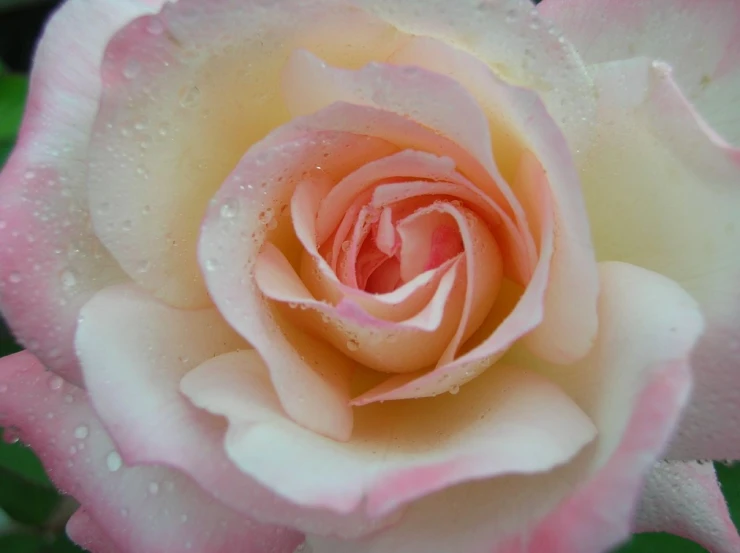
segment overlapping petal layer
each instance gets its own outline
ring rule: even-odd
[[[31,354],[23,353],[0,359],[0,380],[6,389],[0,409],[6,420],[37,453],[57,486],[79,500],[97,528],[89,529],[88,539],[107,545],[111,543],[121,551],[160,551],[164,553],[179,553],[187,550],[220,553],[262,553],[269,551],[292,553],[302,538],[299,533],[278,527],[260,524],[227,508],[204,491],[189,478],[176,470],[160,467],[126,467],[82,391],[69,384],[49,384],[52,377]],[[95,553],[111,553],[106,548]]]

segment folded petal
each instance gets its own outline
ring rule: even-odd
[[[258,520],[281,523],[322,533],[357,536],[388,523],[355,515],[343,517],[320,512],[309,512],[283,500],[242,472],[226,456],[223,445],[225,429],[221,421],[194,407],[179,391],[180,381],[186,373],[204,361],[222,353],[250,346],[228,326],[215,309],[178,310],[152,297],[134,285],[111,287],[100,292],[84,307],[77,337],[77,345],[92,403],[126,464],[166,466],[186,473],[204,489],[233,509]]]
[[[550,27],[547,21],[542,19],[528,0],[498,0],[494,1],[464,0],[453,2],[440,0],[351,0],[356,4],[387,21],[400,30],[413,36],[430,37],[471,54],[481,60],[496,74],[512,83],[534,89],[543,97],[548,109],[568,137],[572,150],[579,150],[589,143],[591,130],[587,124],[595,106],[592,84],[580,58],[571,45]]]
[[[636,267],[615,263],[601,265],[600,334],[593,351],[583,360],[569,368],[568,378],[564,378],[564,366],[539,364],[537,369],[558,380],[592,419],[598,430],[598,437],[573,460],[544,474],[500,477],[454,487],[415,502],[398,525],[360,541],[344,541],[308,536],[313,553],[364,553],[452,551],[471,553],[589,553],[608,550],[628,536],[643,480],[666,445],[688,398],[690,386],[689,353],[702,329],[701,316],[692,299],[670,280]],[[534,364],[536,359],[512,355],[506,359]],[[478,378],[486,378],[494,369]]]
[[[545,305],[545,298],[554,246],[553,212],[551,201],[551,190],[544,171],[532,155],[522,157],[521,181],[522,188],[527,190],[527,204],[532,206],[538,214],[536,229],[540,234],[539,246],[540,256],[531,280],[523,292],[511,286],[506,287],[506,297],[499,297],[480,324],[480,332],[472,335],[470,344],[466,344],[463,353],[455,359],[445,358],[431,371],[421,371],[392,377],[353,400],[356,405],[376,401],[435,395],[469,382],[491,367],[507,350],[511,345],[541,324]]]
[[[714,467],[711,462],[699,462],[663,461],[656,464],[650,473],[642,497],[637,517],[637,532],[669,532],[702,544],[707,550],[717,553],[732,553],[740,550],[740,536],[729,514],[726,502],[719,485]]]
[[[225,445],[231,459],[246,472],[282,496],[302,505],[344,513],[360,508],[375,516],[392,512],[406,502],[459,482],[502,474],[543,472],[570,459],[595,436],[592,424],[559,389],[535,373],[502,366],[477,378],[477,385],[437,398],[381,403],[356,409],[356,424],[350,440],[341,444],[300,427],[286,416],[256,352],[246,351],[223,355],[206,362],[183,378],[182,391],[197,405],[230,421]]]
[[[72,516],[67,523],[66,528],[66,532],[71,540],[91,553],[120,553],[120,551],[113,543],[110,538],[105,532],[93,519],[87,511],[83,508],[79,508]]]
[[[15,150],[0,175],[0,217],[2,232],[0,247],[0,280],[2,312],[19,341],[38,356],[47,367],[77,384],[81,383],[80,371],[74,353],[73,340],[79,309],[98,289],[126,278],[116,263],[91,231],[85,184],[87,167],[85,161],[101,89],[100,68],[105,47],[115,32],[135,18],[158,10],[165,0],[105,0],[91,4],[83,0],[70,0],[61,7],[50,21],[37,48],[25,115]]]
[[[196,256],[199,227],[209,200],[249,147],[289,118],[279,93],[280,70],[294,48],[312,48],[334,63],[348,67],[388,56],[401,34],[381,21],[337,0],[256,2],[184,0],[168,4],[157,18],[141,18],[117,35],[108,48],[103,72],[104,90],[90,155],[91,167],[88,185],[95,229],[104,244],[133,280],[155,295],[176,306],[202,307],[211,303]]]
[[[531,90],[514,86],[496,76],[484,63],[465,52],[428,37],[416,37],[397,50],[389,60],[393,63],[417,66],[448,76],[464,86],[480,105],[489,121],[494,146],[493,153],[503,176],[510,184],[515,194],[524,207],[530,228],[541,226],[545,216],[538,209],[540,203],[527,197],[533,192],[525,187],[533,164],[523,159],[533,156],[546,172],[552,201],[548,208],[553,210],[557,229],[542,323],[526,337],[527,344],[541,356],[562,363],[571,362],[584,356],[591,347],[597,330],[596,311],[598,280],[587,215],[583,201],[580,184],[573,158],[580,159],[584,150],[569,148],[565,137],[538,94]],[[532,229],[538,246],[542,238]]]
[[[189,478],[175,470],[159,467],[126,467],[93,411],[84,392],[70,384],[50,385],[50,376],[33,356],[25,352],[0,359],[0,379],[7,389],[0,409],[8,424],[18,429],[20,437],[36,451],[55,484],[75,497],[116,548],[123,553],[150,551],[174,553],[191,550],[218,553],[261,553],[274,550],[278,553],[291,553],[302,538],[300,534],[279,527],[259,524],[229,509],[207,494]]]
[[[284,70],[284,93],[288,107],[294,116],[313,114],[339,102],[378,109],[409,119],[421,126],[427,132],[398,135],[398,123],[381,130],[381,137],[405,147],[451,157],[460,165],[459,170],[483,191],[500,213],[503,224],[500,230],[502,249],[518,263],[518,251],[525,252],[526,265],[515,267],[510,263],[508,268],[517,280],[523,283],[530,277],[536,253],[525,215],[516,197],[502,176],[494,160],[488,124],[485,115],[473,97],[453,79],[415,67],[399,67],[387,64],[371,64],[357,71],[345,70],[330,66],[307,52],[297,52]],[[370,130],[362,125],[362,120],[356,116],[347,123],[363,134],[368,134]],[[440,152],[441,139],[447,140]],[[318,125],[309,118],[306,124]]]
[[[298,422],[315,431],[337,439],[347,439],[352,427],[352,411],[349,405],[349,378],[357,363],[339,353],[336,349],[311,337],[276,312],[255,283],[255,267],[259,253],[266,240],[275,243],[282,252],[298,252],[299,260],[301,248],[288,215],[291,199],[298,183],[304,180],[336,182],[365,162],[385,156],[394,149],[382,140],[345,133],[313,133],[295,136],[291,127],[284,126],[249,151],[215,196],[204,221],[200,240],[199,257],[206,270],[206,280],[213,300],[226,320],[258,351],[271,371],[272,380],[287,412]],[[343,155],[331,155],[339,150]],[[277,220],[283,212],[287,216]],[[318,159],[323,164],[317,169]]]
[[[740,146],[740,116],[737,109],[740,93],[740,6],[735,0],[712,0],[698,3],[690,0],[680,0],[668,3],[657,0],[545,0],[538,7],[540,13],[563,30],[567,39],[573,43],[586,63],[593,64],[642,56],[666,62],[673,67],[676,80],[681,89],[711,126],[736,146]]]
[[[693,356],[696,390],[669,455],[672,459],[740,459],[740,438],[736,421],[740,420],[740,377],[740,289],[740,226],[737,221],[740,207],[740,151],[731,148],[712,133],[682,95],[666,65],[639,59],[609,63],[593,68],[601,93],[598,126],[610,129],[595,140],[581,174],[598,259],[619,260],[648,268],[675,280],[700,303],[708,326]]]

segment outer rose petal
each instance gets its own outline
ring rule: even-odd
[[[381,519],[370,520],[360,515],[340,516],[317,511],[309,512],[283,500],[242,472],[227,458],[223,446],[225,428],[221,421],[194,407],[179,391],[180,381],[186,373],[204,361],[222,353],[250,346],[232,330],[215,309],[179,310],[153,298],[134,285],[110,287],[98,293],[82,310],[82,317],[77,336],[77,345],[89,392],[99,417],[115,442],[122,457],[129,464],[162,465],[185,472],[207,491],[233,509],[262,521],[276,522],[320,533],[355,536],[375,530],[389,521]]]
[[[690,387],[689,353],[702,328],[701,316],[693,301],[674,283],[658,275],[627,265],[615,263],[601,265],[600,332],[596,346],[586,359],[570,367],[565,379],[563,367],[540,365],[540,369],[561,380],[599,427],[599,437],[571,462],[546,474],[496,478],[452,488],[413,504],[399,524],[358,543],[308,536],[311,553],[366,553],[452,551],[471,553],[590,553],[606,551],[629,535],[633,511],[644,477],[665,446],[687,400]]]
[[[90,156],[91,166],[89,189],[95,231],[132,279],[163,300],[180,307],[204,307],[210,302],[196,256],[199,226],[210,199],[250,146],[289,119],[280,94],[280,71],[293,49],[308,48],[337,65],[353,67],[390,55],[401,35],[394,28],[340,0],[278,0],[269,2],[236,0],[180,0],[164,7],[160,16],[137,20],[117,35],[108,48],[103,73],[105,86]]]
[[[697,299],[707,320],[707,329],[693,355],[696,388],[668,458],[684,459],[740,459],[740,403],[737,399],[740,392],[740,227],[740,151],[728,147],[706,125],[691,108],[674,83],[669,70],[663,64],[637,59],[624,62],[614,62],[592,68],[601,92],[597,126],[609,130],[595,140],[581,172],[585,198],[593,230],[593,238],[598,259],[626,261],[655,271],[675,280]]]
[[[95,522],[87,511],[83,508],[79,508],[69,520],[66,526],[66,530],[67,534],[71,540],[91,553],[120,553],[120,551],[113,543],[110,538],[100,526]]]
[[[701,544],[714,553],[734,553],[740,550],[740,535],[729,515],[726,502],[718,483],[716,473],[712,463],[664,461],[655,465],[648,478],[646,488],[642,495],[638,516],[637,532],[660,531],[669,532],[692,540]]]
[[[588,125],[594,108],[594,98],[591,81],[580,58],[571,45],[550,28],[528,0],[409,0],[351,0],[356,4],[384,19],[399,29],[412,35],[435,38],[472,54],[487,64],[491,70],[508,81],[534,89],[541,93],[549,111],[564,130],[572,150],[579,151],[588,144],[591,132]]]
[[[261,525],[228,509],[204,492],[188,478],[173,470],[151,467],[125,468],[89,404],[85,393],[72,385],[50,386],[49,375],[33,356],[25,352],[0,359],[0,382],[9,388],[3,397],[2,412],[9,424],[18,428],[22,439],[35,449],[54,481],[61,489],[74,495],[88,513],[94,513],[94,522],[107,534],[120,553],[139,553],[143,552],[180,553],[188,550],[213,553],[262,553],[273,550],[279,553],[291,553],[301,538],[300,534],[273,526]]]
[[[285,415],[269,381],[269,375],[254,350],[222,355],[206,362],[183,379],[182,390],[197,405],[230,421],[225,444],[230,457],[245,471],[281,495],[299,504],[345,513],[360,509],[373,516],[391,512],[405,503],[459,482],[501,474],[542,472],[567,461],[595,436],[591,423],[556,386],[535,373],[501,365],[478,377],[475,385],[438,398],[380,403],[356,409],[356,424],[350,440],[341,444],[298,426]]]
[[[100,67],[105,46],[115,32],[135,17],[158,10],[164,0],[68,0],[56,13],[47,26],[36,53],[26,111],[15,151],[0,176],[0,218],[2,233],[0,248],[0,306],[16,337],[30,350],[37,354],[48,368],[79,384],[81,379],[73,347],[73,338],[79,309],[95,291],[113,282],[123,280],[125,276],[91,231],[85,186],[87,149],[100,91]]]
[[[657,0],[546,0],[538,6],[540,13],[557,24],[576,47],[586,63],[599,63],[641,56],[666,61],[674,68],[677,82],[693,104],[716,130],[735,145],[740,145],[740,112],[737,107],[740,100],[740,4],[735,0],[712,0],[701,2],[690,0],[675,0],[668,2]]]

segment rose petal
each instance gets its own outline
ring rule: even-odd
[[[0,359],[0,380],[8,388],[3,398],[2,412],[8,424],[18,429],[20,435],[37,453],[57,486],[74,496],[121,552],[136,553],[143,551],[178,553],[188,550],[221,553],[261,553],[268,551],[291,553],[302,538],[298,533],[273,526],[262,525],[230,510],[204,492],[191,480],[177,471],[158,467],[127,467],[122,464],[121,459],[89,404],[85,393],[71,385],[50,385],[49,375],[35,358],[25,352]]]
[[[702,329],[701,316],[694,302],[675,283],[653,273],[624,264],[612,263],[601,265],[600,320],[604,321],[595,348],[585,359],[570,367],[566,379],[563,366],[549,365],[548,373],[566,387],[598,427],[598,439],[569,463],[545,474],[503,477],[458,486],[416,502],[397,525],[362,541],[342,541],[309,536],[308,543],[315,553],[385,553],[389,551],[424,553],[431,551],[464,551],[468,553],[588,553],[608,550],[630,534],[634,504],[638,499],[643,479],[667,443],[688,398],[690,386],[689,354]],[[496,370],[489,370],[479,378],[486,378]]]
[[[347,383],[356,363],[342,356],[333,348],[310,337],[275,312],[254,282],[254,266],[264,241],[282,237],[281,251],[301,251],[289,219],[270,230],[271,220],[287,210],[296,185],[310,175],[317,180],[338,181],[366,161],[387,155],[394,149],[382,140],[343,133],[312,134],[296,139],[290,127],[285,127],[249,151],[220,189],[210,207],[202,228],[199,255],[206,272],[206,281],[214,301],[225,318],[261,355],[270,369],[277,393],[291,417],[315,431],[339,439],[346,439],[351,431],[352,412],[349,405]],[[287,134],[291,139],[284,143],[279,138]],[[317,160],[323,160],[321,170],[316,169]],[[342,155],[329,155],[340,150]]]
[[[242,469],[281,495],[299,504],[341,512],[349,512],[364,504],[364,510],[373,515],[390,512],[406,502],[457,482],[511,472],[526,473],[546,470],[571,458],[594,436],[592,424],[559,389],[534,373],[503,367],[479,377],[476,386],[446,397],[380,404],[357,409],[357,422],[350,441],[343,443],[336,442],[299,427],[285,415],[269,380],[269,374],[254,351],[244,351],[220,356],[204,363],[183,379],[182,390],[196,405],[229,419],[226,446],[230,456]],[[285,463],[289,459],[301,458],[301,463]]]
[[[537,7],[542,15],[557,24],[576,47],[586,62],[592,64],[642,56],[667,62],[673,67],[678,85],[712,127],[735,145],[740,146],[740,118],[736,107],[740,96],[740,4],[733,0],[715,0],[699,3],[688,0],[673,1],[669,5],[659,1],[585,0],[546,0]]]
[[[291,320],[305,331],[325,339],[342,353],[364,365],[382,372],[409,372],[434,363],[442,354],[455,333],[461,315],[465,286],[463,265],[457,260],[446,267],[435,293],[426,307],[409,319],[395,323],[375,318],[353,303],[345,302],[336,307],[314,299],[280,251],[268,243],[258,258],[255,270],[255,281],[260,290],[267,297],[300,310],[290,313]]]
[[[687,460],[740,458],[738,381],[740,334],[740,245],[738,219],[740,208],[740,152],[727,146],[710,131],[682,96],[665,65],[640,59],[627,62],[615,62],[593,68],[600,90],[600,118],[596,124],[610,129],[595,141],[582,174],[584,193],[593,228],[594,241],[598,258],[626,261],[656,271],[675,280],[697,299],[707,320],[707,329],[694,354],[696,388],[668,458]]]
[[[571,362],[584,356],[591,347],[597,330],[596,311],[598,280],[587,215],[582,197],[581,187],[572,158],[581,159],[583,150],[571,151],[560,129],[555,123],[539,96],[533,91],[516,87],[499,78],[480,60],[441,42],[427,37],[416,37],[395,52],[389,62],[414,65],[449,76],[464,86],[478,101],[490,122],[496,162],[521,203],[527,202],[526,193],[518,182],[522,156],[534,155],[547,174],[557,228],[543,320],[525,339],[528,345],[541,356],[562,363]],[[530,229],[541,218],[536,203],[527,210]],[[589,100],[585,98],[578,101],[586,104]]]
[[[461,356],[453,360],[449,355],[432,370],[394,376],[352,401],[359,405],[374,401],[430,396],[444,392],[455,386],[463,385],[491,367],[517,339],[528,333],[542,321],[544,297],[547,286],[551,258],[553,251],[553,225],[549,183],[541,167],[531,155],[522,157],[521,172],[521,188],[527,191],[528,203],[537,204],[540,215],[536,228],[540,231],[540,258],[531,281],[523,293],[514,293],[516,299],[502,302],[504,309],[490,309],[488,317],[476,324],[490,331],[481,337],[479,342],[466,349]]]
[[[413,36],[430,37],[469,53],[484,62],[494,73],[512,83],[536,90],[568,139],[571,150],[580,151],[589,143],[592,130],[589,125],[595,106],[591,80],[574,48],[541,17],[528,0],[499,0],[495,1],[461,0],[452,3],[446,0],[352,0],[369,12],[383,18],[400,30]]]
[[[95,522],[87,511],[83,508],[79,508],[72,516],[66,524],[66,533],[71,540],[91,553],[120,553],[120,551],[113,543],[110,538],[100,526]]]
[[[718,553],[732,553],[740,550],[740,536],[729,514],[726,502],[718,483],[716,474],[713,464],[709,462],[688,462],[664,461],[656,464],[650,473],[642,497],[637,519],[637,532],[669,532],[699,543],[709,550]]]
[[[530,264],[509,268],[521,282],[526,282],[530,275],[536,254],[525,216],[517,199],[500,173],[491,153],[492,148],[487,121],[480,107],[465,89],[452,79],[417,68],[404,68],[383,64],[373,64],[356,71],[344,70],[329,66],[321,60],[307,52],[297,52],[292,57],[284,72],[284,92],[289,109],[294,116],[313,114],[338,102],[377,108],[406,118],[423,126],[426,132],[398,135],[397,124],[380,129],[381,137],[405,147],[454,158],[461,172],[470,179],[500,208],[503,234],[502,247],[516,262],[516,252],[524,250]],[[363,135],[373,132],[355,118],[347,122]],[[442,139],[447,139],[448,144],[440,149]],[[336,212],[329,204],[326,209]],[[449,142],[455,144],[457,148],[451,148]]]
[[[253,518],[322,533],[356,536],[376,529],[388,522],[355,515],[341,517],[317,511],[311,512],[284,501],[243,473],[226,457],[223,447],[224,426],[220,421],[197,409],[179,393],[179,381],[192,368],[215,355],[249,345],[226,324],[215,309],[185,311],[170,307],[134,286],[111,287],[100,292],[83,308],[77,341],[86,381],[98,415],[117,445],[122,458],[129,464],[162,465],[185,472],[202,487],[230,507]]]
[[[389,55],[401,35],[388,25],[343,2],[324,0],[308,3],[297,0],[262,2],[184,0],[168,4],[157,18],[141,18],[117,35],[107,49],[103,75],[105,85],[90,155],[91,167],[88,183],[95,232],[132,279],[157,296],[176,306],[203,307],[211,303],[195,256],[200,224],[208,202],[246,150],[271,130],[289,119],[279,94],[279,70],[295,48],[312,48],[337,65],[350,67]],[[103,206],[116,206],[102,214]]]
[[[164,0],[103,0],[94,4],[81,0],[70,0],[61,7],[50,21],[37,48],[26,111],[15,150],[0,175],[0,216],[3,238],[0,248],[0,280],[2,312],[17,338],[29,349],[39,356],[47,367],[78,385],[82,381],[72,345],[79,309],[98,289],[126,278],[117,264],[105,250],[90,229],[85,184],[86,171],[85,158],[100,91],[100,67],[105,46],[113,34],[132,19],[158,10]]]

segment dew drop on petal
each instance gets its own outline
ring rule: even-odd
[[[360,345],[357,339],[353,338],[350,338],[347,342],[347,349],[350,351],[356,351],[358,350]]]
[[[111,451],[108,455],[106,459],[106,465],[110,472],[116,472],[121,469],[123,464],[122,459],[119,453],[115,451]]]
[[[460,389],[461,388],[457,385],[450,387],[449,393],[453,395],[459,393]]]
[[[74,436],[79,439],[86,439],[89,434],[89,429],[86,425],[81,425],[74,429]]]
[[[56,391],[62,388],[64,381],[61,377],[56,375],[52,375],[48,381],[48,385],[51,390]]]
[[[238,214],[239,204],[237,200],[232,198],[228,200],[223,203],[220,209],[220,216],[226,219],[230,219],[234,217]]]

